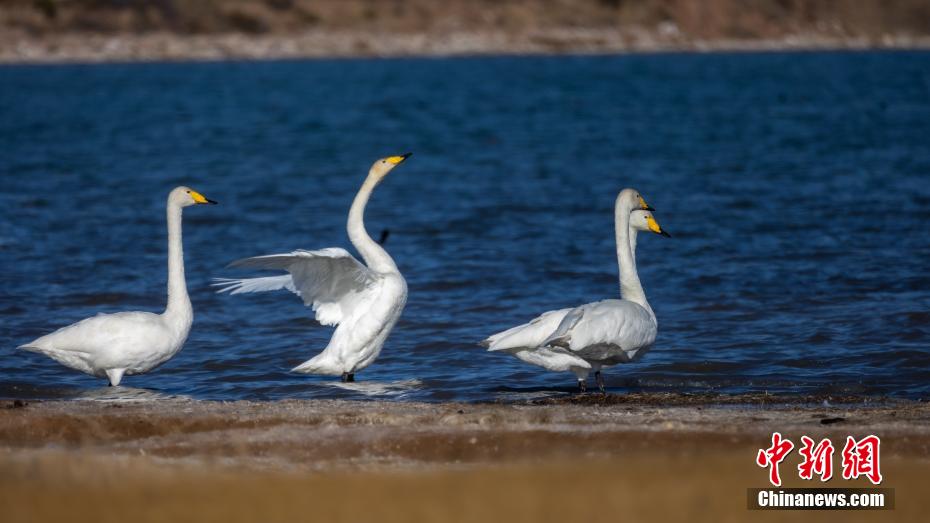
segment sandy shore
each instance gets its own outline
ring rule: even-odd
[[[621,31],[609,29],[565,28],[513,33],[486,31],[460,31],[402,34],[353,31],[315,30],[297,34],[271,35],[218,34],[208,35],[180,35],[169,33],[121,34],[70,34],[48,35],[38,38],[23,34],[9,34],[0,39],[0,63],[91,63],[95,62],[221,60],[253,60],[352,57],[463,56],[475,55],[608,54],[639,52],[677,52],[809,50],[864,49],[930,49],[930,38],[904,35],[885,35],[878,37],[841,37],[811,33],[804,33],[769,39],[696,39],[636,28]]]
[[[758,0],[748,3],[737,0],[518,0],[477,2],[470,0],[395,0],[199,0],[195,2],[180,0],[102,2],[93,0],[9,0],[0,3],[0,62],[16,63],[313,58],[317,57],[430,56],[508,54],[559,54],[734,50],[930,48],[930,8],[923,0],[859,0],[842,2]]]
[[[71,520],[115,521],[129,514],[139,521],[161,521],[167,518],[281,521],[311,515],[333,521],[481,521],[505,519],[516,521],[567,521],[625,514],[638,518],[738,521],[746,518],[746,487],[765,487],[766,473],[754,464],[755,450],[766,445],[774,429],[798,441],[803,434],[843,441],[846,435],[881,435],[884,487],[896,488],[897,510],[881,514],[883,519],[917,520],[930,509],[926,477],[930,469],[930,405],[922,402],[862,401],[843,404],[841,398],[797,402],[753,395],[721,405],[720,398],[642,395],[606,398],[593,395],[528,404],[430,404],[344,401],[212,402],[177,400],[134,402],[86,401],[25,403],[0,402],[0,502],[6,521]],[[875,520],[875,514],[850,512],[823,515],[852,521]],[[788,486],[801,486],[792,457],[783,466]],[[783,520],[799,514],[765,512],[761,519]],[[868,482],[833,480],[827,486],[869,486]]]

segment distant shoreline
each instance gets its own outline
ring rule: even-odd
[[[642,53],[693,52],[841,51],[848,50],[930,50],[930,38],[901,35],[886,35],[880,38],[840,37],[812,34],[791,35],[774,39],[726,39],[706,40],[673,38],[650,32],[625,32],[585,29],[564,29],[519,34],[469,31],[445,33],[375,34],[353,31],[313,31],[300,34],[262,36],[238,34],[181,35],[164,32],[136,34],[90,34],[68,33],[38,37],[23,34],[0,36],[0,64],[38,64],[217,61],[349,58],[447,57],[470,56],[518,55],[537,56],[633,54]]]

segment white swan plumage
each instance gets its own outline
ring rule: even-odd
[[[297,294],[315,313],[316,320],[323,325],[337,326],[327,347],[316,356],[291,370],[302,373],[341,376],[344,381],[354,381],[354,374],[370,365],[378,357],[386,339],[402,313],[407,297],[407,284],[390,255],[368,235],[363,222],[365,208],[372,192],[391,170],[409,157],[410,153],[381,159],[375,162],[352,203],[347,220],[347,231],[350,240],[367,264],[362,264],[343,248],[330,248],[312,251],[298,250],[288,253],[247,258],[233,262],[230,267],[288,271],[286,275],[240,279],[217,279],[218,292],[234,294],[270,291],[285,289]]]
[[[182,232],[182,208],[192,205],[216,203],[190,188],[181,186],[171,190],[167,202],[168,248],[168,300],[166,310],[161,314],[135,311],[110,314],[99,314],[62,328],[19,347],[21,349],[46,355],[64,366],[98,377],[107,377],[111,386],[119,385],[124,375],[145,373],[164,363],[181,350],[188,336],[193,319],[193,310],[187,291],[184,270]]]
[[[649,231],[669,237],[659,225],[641,195],[633,189],[625,189],[618,194],[615,205],[615,225],[616,245],[620,275],[621,299],[611,299],[547,312],[529,322],[493,335],[480,343],[491,351],[505,351],[528,363],[553,371],[568,371],[576,375],[580,390],[585,390],[587,377],[592,370],[596,373],[598,385],[604,391],[604,383],[600,371],[602,367],[634,361],[643,355],[653,344],[657,331],[657,323],[654,312],[648,303],[636,270],[635,251],[637,231]]]

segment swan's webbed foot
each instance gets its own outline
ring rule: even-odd
[[[348,383],[353,382],[355,381],[354,377],[354,373],[344,372],[341,377],[341,381],[344,383]]]
[[[584,379],[579,379],[578,382],[578,388],[580,393],[584,393],[587,391],[587,387],[586,380]]]

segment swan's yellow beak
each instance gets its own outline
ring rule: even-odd
[[[394,165],[400,164],[405,160],[413,154],[411,153],[407,153],[397,156],[392,156],[385,159],[388,162]]]
[[[649,211],[654,211],[656,210],[649,205],[647,203],[641,195],[639,195],[638,198],[639,203],[642,210]]]
[[[192,189],[189,193],[193,200],[197,204],[217,204],[217,202],[212,200],[208,199],[198,192],[193,190]]]
[[[646,217],[648,228],[653,232],[661,235],[667,237],[671,237],[671,235],[662,229],[653,216],[650,215]]]

